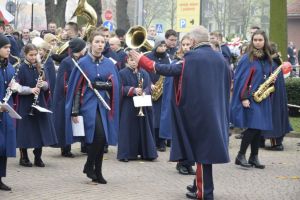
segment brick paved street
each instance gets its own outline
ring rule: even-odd
[[[104,176],[109,183],[106,185],[97,185],[91,184],[82,172],[83,165],[87,156],[81,154],[79,144],[73,145],[73,151],[77,156],[73,159],[60,157],[58,149],[49,148],[45,148],[43,157],[46,167],[42,168],[33,167],[29,168],[20,167],[18,164],[18,159],[10,158],[8,164],[8,177],[4,179],[5,183],[13,187],[13,192],[6,192],[0,191],[0,200],[38,200],[43,199],[66,200],[70,199],[109,200],[176,200],[185,199],[186,186],[192,182],[193,176],[187,176],[179,175],[175,169],[175,163],[168,162],[169,152],[159,153],[159,159],[155,162],[148,162],[132,161],[128,163],[123,163],[116,160],[116,148],[110,147],[110,152],[105,155],[104,168]],[[253,168],[249,169],[243,169],[233,164],[234,159],[238,150],[240,141],[231,136],[230,152],[232,163],[223,165],[214,165],[215,199],[220,200],[300,200],[300,147],[297,147],[295,143],[300,142],[300,138],[288,138],[284,141],[285,147],[285,151],[281,152],[273,152],[264,150],[260,151],[260,157],[263,164],[266,164],[266,169],[262,170]],[[32,150],[29,154],[33,161]]]

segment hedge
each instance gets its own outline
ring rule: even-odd
[[[300,105],[300,78],[288,78],[285,80],[286,88],[286,89],[288,101],[289,104]],[[291,116],[299,116],[299,111],[298,113],[299,108],[294,108],[290,107],[289,110],[291,112],[289,112]]]

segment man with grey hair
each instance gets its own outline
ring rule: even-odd
[[[209,44],[209,37],[207,29],[201,25],[193,29],[190,34],[194,44],[192,50],[184,55],[184,62],[180,62],[169,64],[158,64],[134,51],[131,52],[131,56],[139,63],[139,65],[148,71],[152,71],[165,76],[174,76],[176,85],[175,87],[176,105],[178,108],[176,125],[181,134],[181,138],[177,139],[173,138],[172,144],[181,146],[185,151],[180,152],[176,160],[176,152],[172,152],[173,148],[171,149],[172,161],[176,161],[183,159],[197,163],[196,180],[196,188],[192,188],[188,187],[189,192],[185,195],[189,198],[194,199],[213,199],[213,192],[214,188],[213,183],[212,168],[212,164],[225,163],[229,163],[228,145],[229,105],[230,83],[231,83],[230,72],[223,57],[219,53],[214,51]]]

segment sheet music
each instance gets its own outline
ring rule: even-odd
[[[40,112],[53,113],[53,112],[49,110],[38,105],[34,105],[36,106],[32,105],[32,107],[36,109]]]
[[[152,102],[151,95],[143,95],[141,96],[134,96],[133,99],[135,108],[136,107],[145,107],[152,106]]]
[[[79,123],[74,123],[72,120],[72,124],[73,136],[85,136],[84,126],[83,117],[84,116],[77,116],[78,118]]]
[[[8,113],[11,118],[18,119],[22,119],[22,118],[9,104],[5,103],[0,103],[0,107],[1,107],[6,110],[7,110]]]

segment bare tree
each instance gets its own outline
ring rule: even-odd
[[[102,5],[101,0],[88,0],[88,2],[95,10],[97,14],[97,26],[101,25],[103,23],[102,19],[101,15],[102,17]]]
[[[55,22],[59,27],[63,27],[65,24],[65,18],[66,4],[67,0],[61,0],[57,1],[57,5],[55,5],[53,0],[45,0],[45,7],[47,24],[50,22]]]
[[[116,13],[117,23],[117,27],[122,29],[127,30],[130,28],[130,24],[128,15],[127,11],[128,1],[126,0],[117,0],[116,5]]]
[[[146,29],[150,26],[153,21],[157,19],[166,19],[166,10],[165,1],[157,0],[153,0],[151,1],[144,1],[144,6],[145,14],[144,19],[145,17],[145,25]]]

